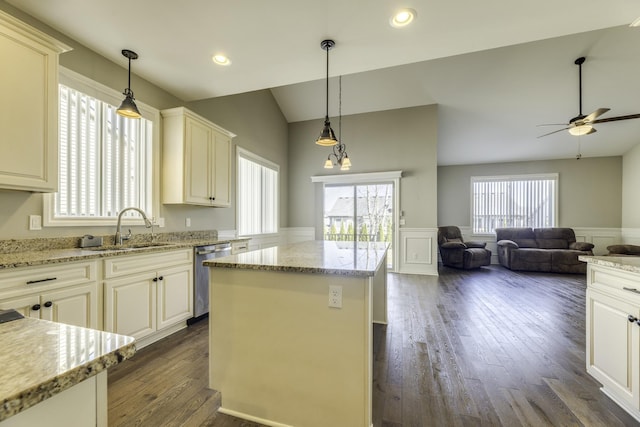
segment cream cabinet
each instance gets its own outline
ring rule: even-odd
[[[158,252],[152,254],[130,255],[111,258],[104,260],[104,298],[105,330],[119,334],[132,336],[138,340],[137,348],[143,347],[186,326],[186,320],[193,316],[193,251],[189,249],[174,251]]]
[[[586,341],[586,371],[602,384],[602,391],[637,419],[640,420],[640,275],[604,266],[589,264],[587,272]]]
[[[231,245],[231,253],[232,255],[241,253],[246,252],[249,250],[249,242],[250,241],[246,240],[244,241],[232,242]]]
[[[0,142],[0,188],[19,190],[53,192],[57,191],[58,179],[58,55],[71,49],[45,34],[0,11],[0,55],[3,65],[0,70]]]
[[[163,146],[162,157],[163,161],[162,192],[163,203],[172,204],[189,204],[219,207],[229,207],[231,202],[231,140],[235,135],[182,107],[162,111],[163,123]]]
[[[99,296],[97,278],[97,263],[94,261],[84,262],[67,263],[50,266],[44,266],[13,269],[0,272],[0,309],[6,309],[13,308],[26,316],[39,318],[83,327],[94,328],[100,328],[98,304]]]

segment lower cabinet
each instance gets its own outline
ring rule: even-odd
[[[60,264],[53,266],[33,267],[4,271],[0,274],[0,309],[15,309],[25,316],[96,329],[100,327],[98,311],[98,290],[96,261]]]
[[[602,391],[637,419],[640,421],[640,278],[637,274],[619,271],[589,264],[587,273],[586,340],[586,371],[602,384]]]
[[[105,276],[112,276],[104,280],[104,327],[106,331],[132,336],[138,340],[137,348],[141,348],[187,325],[185,321],[193,316],[193,277],[192,250],[180,251],[157,253],[150,255],[129,256],[113,258],[105,261]]]

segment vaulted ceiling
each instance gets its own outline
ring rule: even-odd
[[[420,0],[373,2],[361,0],[302,1],[298,0],[254,0],[223,2],[206,0],[168,1],[5,0],[11,4],[126,68],[126,61],[119,52],[124,47],[140,53],[133,71],[185,101],[189,101],[270,88],[288,122],[322,118],[324,111],[325,54],[319,41],[332,37],[337,45],[330,53],[330,76],[343,75],[343,115],[431,104],[439,104],[438,164],[462,164],[574,157],[579,149],[585,157],[621,155],[640,141],[640,119],[596,125],[597,133],[578,138],[562,132],[540,139],[535,137],[556,128],[535,126],[542,123],[564,123],[578,114],[578,71],[573,62],[579,55],[588,57],[583,67],[583,112],[587,114],[599,107],[612,108],[604,117],[640,113],[640,28],[630,28],[628,24],[640,15],[640,4],[635,0],[579,0],[520,2],[509,0],[462,1]],[[419,13],[412,25],[401,30],[388,25],[393,11],[401,7],[411,7]],[[337,115],[337,79],[331,78],[330,115]],[[216,53],[225,53],[233,64],[222,68],[210,60]]]

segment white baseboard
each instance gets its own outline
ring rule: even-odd
[[[280,423],[266,419],[250,415],[222,407],[218,408],[218,412],[238,418],[247,420],[253,422],[268,426],[275,427],[294,427],[289,425]]]

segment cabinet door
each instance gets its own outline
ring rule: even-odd
[[[185,157],[185,202],[197,204],[210,205],[213,190],[212,185],[213,138],[212,129],[207,125],[189,117],[185,117]]]
[[[214,195],[215,199],[212,202],[212,206],[229,207],[231,204],[231,139],[227,136],[218,132],[214,132],[215,145],[214,162]]]
[[[4,64],[0,69],[0,136],[0,181],[0,188],[56,192],[57,186],[58,137],[57,133],[58,91],[57,79],[58,65],[58,53],[48,46],[49,40],[37,40],[41,37],[24,25],[11,22],[12,18],[1,15],[0,20],[0,54]]]
[[[193,289],[192,266],[189,265],[166,270],[159,272],[157,286],[158,305],[157,324],[158,329],[173,325],[181,321],[191,318],[193,315]]]
[[[604,385],[605,389],[637,408],[640,403],[639,397],[640,375],[639,369],[640,355],[639,349],[640,341],[640,327],[636,321],[629,321],[629,315],[632,320],[640,317],[640,310],[637,306],[592,289],[587,289],[587,371]]]
[[[97,285],[95,282],[80,286],[60,289],[47,292],[41,295],[41,318],[61,323],[88,328],[98,328]]]
[[[104,286],[104,298],[105,330],[111,332],[130,336],[139,339],[155,331],[156,327],[156,283],[150,275],[142,275],[105,281]]]
[[[26,317],[32,317],[39,318],[42,309],[40,305],[40,297],[36,293],[31,295],[21,296],[13,298],[2,299],[0,302],[0,310],[9,309],[14,309]],[[38,308],[37,310],[33,310],[33,308]]]

